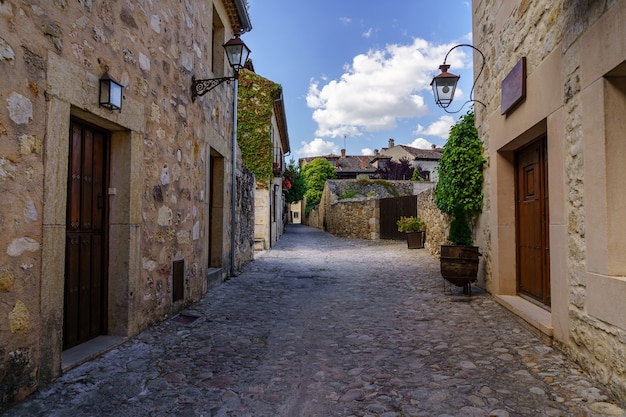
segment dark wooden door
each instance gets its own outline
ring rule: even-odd
[[[406,235],[402,232],[398,232],[397,223],[401,216],[417,216],[417,200],[416,196],[403,196],[405,197],[400,197],[381,199],[379,204],[380,212],[380,235],[381,239],[394,239],[399,240],[406,239]]]
[[[64,348],[72,347],[105,333],[106,329],[107,292],[106,265],[107,194],[108,136],[106,132],[73,120],[70,127],[66,235],[65,275],[64,330]]]
[[[544,136],[518,152],[516,156],[516,193],[517,197],[516,206],[517,222],[516,226],[517,246],[517,270],[518,292],[545,305],[550,306],[549,247],[548,225],[549,223],[547,174],[546,137]]]

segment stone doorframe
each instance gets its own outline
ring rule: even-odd
[[[70,116],[76,117],[111,131],[109,243],[109,298],[108,313],[109,321],[107,335],[129,336],[137,332],[132,319],[139,302],[134,297],[141,274],[141,202],[143,178],[143,149],[144,105],[126,97],[122,112],[112,112],[97,106],[99,74],[93,74],[74,64],[61,58],[54,53],[48,55],[47,124],[45,128],[44,160],[43,235],[41,277],[41,313],[42,330],[40,346],[40,374],[42,382],[49,382],[61,374],[64,277],[66,206]]]
[[[569,294],[567,264],[567,225],[565,169],[566,141],[566,116],[562,101],[562,70],[563,66],[561,50],[557,48],[532,72],[528,74],[527,83],[528,95],[523,105],[505,117],[496,112],[488,116],[489,134],[489,194],[492,199],[488,218],[490,234],[489,243],[482,241],[479,245],[490,245],[491,276],[488,285],[496,300],[529,323],[547,337],[565,343],[569,340],[568,318],[569,310]],[[517,296],[515,236],[514,156],[516,151],[543,134],[547,134],[548,186],[550,198],[549,205],[549,229],[551,301],[550,312]]]

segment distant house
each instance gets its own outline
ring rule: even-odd
[[[394,139],[389,139],[389,143],[387,148],[383,148],[375,154],[372,164],[377,168],[383,168],[385,163],[390,160],[397,162],[402,158],[406,158],[412,162],[412,166],[416,168],[419,165],[423,171],[429,172],[429,181],[436,182],[438,178],[437,169],[438,163],[441,158],[442,154],[441,148],[425,149],[416,148],[405,145],[394,145]]]
[[[283,173],[285,168],[284,155],[290,151],[289,139],[282,86],[259,75],[251,67],[240,72],[239,99],[239,141],[243,161],[247,168],[255,174],[256,184],[254,199],[255,224],[254,231],[255,249],[270,249],[284,232],[287,213],[285,198],[286,189],[283,189]]]
[[[363,156],[365,155],[356,156],[346,155],[346,149],[341,149],[341,156],[333,154],[322,156],[308,157],[299,159],[299,165],[302,167],[316,159],[323,158],[327,160],[336,168],[337,174],[337,179],[354,179],[361,175],[373,175],[377,167],[371,164],[372,156]]]

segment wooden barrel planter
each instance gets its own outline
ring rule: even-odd
[[[463,287],[463,293],[471,296],[471,282],[475,282],[477,278],[480,253],[478,247],[474,246],[446,245],[441,245],[440,266],[441,274],[445,280],[456,286]]]

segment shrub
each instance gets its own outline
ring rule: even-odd
[[[412,217],[403,216],[396,222],[398,227],[398,232],[412,232],[425,231],[426,227],[425,223],[418,217],[410,216]]]

